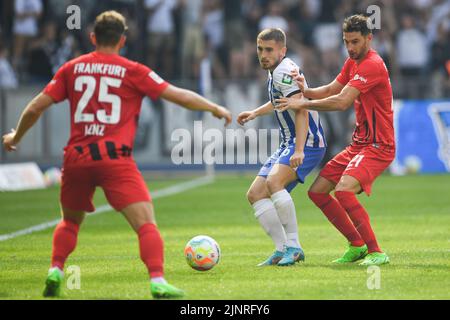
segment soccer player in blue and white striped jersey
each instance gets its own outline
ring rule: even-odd
[[[247,193],[247,197],[255,211],[255,215],[262,227],[272,239],[275,245],[275,252],[258,266],[272,265],[287,266],[304,259],[304,253],[299,241],[296,211],[290,192],[299,182],[304,183],[306,177],[321,161],[325,153],[326,145],[325,137],[318,113],[314,111],[297,112],[290,110],[279,112],[274,109],[275,100],[284,97],[294,97],[301,98],[301,92],[290,74],[294,69],[300,73],[298,66],[290,59],[286,57],[286,35],[281,29],[265,29],[257,36],[257,51],[260,64],[263,69],[268,71],[268,87],[269,101],[255,110],[240,113],[237,120],[242,125],[259,116],[273,112],[279,125],[281,141],[280,147],[266,162],[262,167]]]

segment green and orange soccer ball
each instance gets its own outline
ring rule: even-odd
[[[184,250],[184,254],[186,259],[189,266],[196,270],[201,271],[206,271],[212,269],[219,261],[221,252],[218,243],[212,238],[208,236],[204,235],[198,235],[191,239],[186,245]]]

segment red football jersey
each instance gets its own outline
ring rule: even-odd
[[[145,95],[153,99],[157,99],[168,84],[148,67],[115,54],[103,54],[95,51],[72,60],[63,65],[45,88],[43,92],[51,97],[56,103],[69,98],[70,106],[71,135],[66,150],[74,148],[80,153],[79,162],[102,160],[108,158],[113,160],[131,156],[142,100]]]
[[[361,144],[369,144],[395,146],[395,142],[393,120],[393,101],[392,90],[390,81],[388,71],[382,59],[375,50],[370,49],[364,59],[358,64],[353,60],[348,57],[336,80],[343,85],[348,85],[352,86],[360,91],[360,95],[354,102],[356,117],[356,127],[352,138],[354,142]]]

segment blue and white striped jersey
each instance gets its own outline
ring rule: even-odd
[[[299,68],[290,58],[284,58],[273,72],[268,71],[268,87],[269,97],[273,105],[275,105],[275,100],[282,97],[289,97],[300,92],[298,87],[290,75],[292,70],[296,69],[299,70]],[[291,110],[287,110],[282,112],[275,110],[275,115],[280,128],[281,144],[286,146],[287,145],[295,143],[295,111]],[[317,111],[309,111],[309,129],[305,145],[307,147],[321,148],[326,147],[326,141],[324,132],[321,124],[319,115]],[[305,82],[305,86],[307,86],[306,81]]]

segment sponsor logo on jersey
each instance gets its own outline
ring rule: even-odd
[[[284,73],[282,79],[282,83],[284,84],[288,84],[288,85],[292,84],[292,76],[288,74]]]
[[[354,80],[359,80],[364,83],[367,83],[367,79],[357,74],[356,73],[353,79]]]

